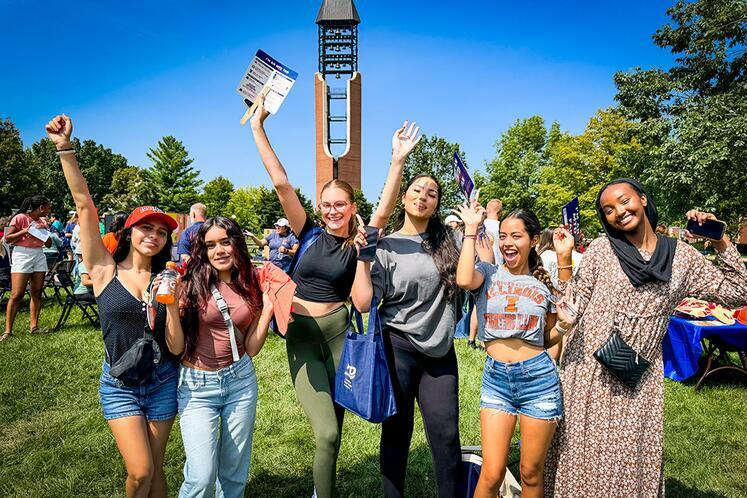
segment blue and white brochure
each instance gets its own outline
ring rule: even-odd
[[[576,197],[562,208],[562,214],[563,224],[567,226],[569,231],[574,237],[575,242],[579,242],[581,238],[580,211],[578,197]]]
[[[298,73],[287,67],[260,49],[255,56],[242,79],[237,91],[243,98],[248,107],[252,107],[260,93],[265,92],[265,107],[268,112],[276,114],[298,77]]]

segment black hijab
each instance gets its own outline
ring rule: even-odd
[[[624,272],[633,286],[637,288],[649,282],[667,282],[671,279],[672,266],[676,245],[676,239],[656,234],[657,240],[656,248],[651,258],[648,262],[643,259],[638,250],[628,239],[624,232],[613,227],[608,223],[601,206],[601,195],[611,185],[625,183],[633,187],[639,195],[645,195],[647,199],[645,214],[652,228],[656,227],[658,223],[658,213],[652,198],[641,184],[631,179],[622,178],[611,181],[601,188],[597,196],[596,205],[598,216],[610,242],[613,251],[617,257]]]

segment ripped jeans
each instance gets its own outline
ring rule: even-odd
[[[559,420],[563,414],[562,397],[559,376],[554,362],[545,351],[529,359],[520,362],[504,363],[487,356],[483,372],[481,394],[481,408],[495,409],[514,415],[522,414],[536,419],[547,420]]]

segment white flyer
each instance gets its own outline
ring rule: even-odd
[[[265,109],[275,115],[295,82],[298,74],[259,49],[241,81],[237,91],[243,98],[248,108],[252,108],[259,94],[265,89]]]
[[[48,230],[38,228],[35,224],[31,224],[28,228],[28,233],[34,237],[44,242],[51,236]]]

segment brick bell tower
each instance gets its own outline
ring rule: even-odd
[[[319,70],[314,77],[316,141],[316,200],[317,204],[322,186],[332,179],[344,180],[357,189],[361,189],[361,76],[358,72],[358,46],[357,27],[360,21],[356,8],[352,0],[324,0],[317,15],[319,46]]]

